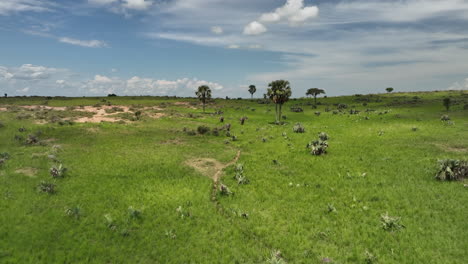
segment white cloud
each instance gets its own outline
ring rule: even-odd
[[[62,38],[58,38],[59,42],[75,45],[84,47],[97,48],[107,47],[108,46],[105,42],[98,40],[81,40],[65,37],[60,37]]]
[[[144,0],[123,0],[122,6],[129,9],[140,10],[145,10],[149,8],[153,3],[152,1]]]
[[[231,44],[226,47],[229,49],[240,49],[241,47],[239,45],[235,44]]]
[[[212,27],[211,28],[211,32],[215,34],[223,34],[223,32],[224,32],[222,27],[218,26],[214,26]]]
[[[52,11],[52,9],[56,4],[46,0],[2,0],[0,3],[0,15],[8,15],[12,13],[27,12],[41,12]]]
[[[252,21],[254,22],[249,23],[244,29],[243,33],[246,35],[258,35],[267,32],[267,31],[266,27],[262,24],[256,21]]]
[[[120,0],[89,0],[87,1],[91,4],[100,5],[106,5],[114,3],[114,2],[118,2]]]
[[[318,16],[319,10],[317,6],[310,6],[304,7],[304,0],[287,0],[284,6],[277,8],[274,12],[268,13],[261,15],[260,20],[261,22],[265,22],[269,23],[278,22],[284,19],[288,20],[291,25],[296,25],[304,22],[310,19]]]

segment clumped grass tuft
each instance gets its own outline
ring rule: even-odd
[[[293,132],[296,133],[305,133],[305,127],[300,123],[296,123],[293,127]]]
[[[222,184],[220,186],[220,194],[225,196],[229,196],[233,194],[232,190],[231,192],[230,190],[226,185]]]
[[[366,264],[372,264],[377,263],[377,257],[373,254],[367,250],[366,250],[364,254],[365,259],[364,259]]]
[[[382,214],[380,219],[381,219],[382,228],[387,231],[391,231],[391,232],[400,230],[401,229],[406,227],[400,223],[401,219],[400,217],[393,217],[388,215],[388,212],[384,213],[386,214]]]
[[[76,207],[71,207],[66,209],[65,212],[66,215],[73,218],[78,219],[81,217],[81,207],[79,206],[74,206]]]
[[[128,213],[130,218],[136,219],[140,219],[141,217],[142,212],[141,211],[136,209],[131,206],[128,209]]]
[[[318,135],[319,139],[323,141],[329,140],[329,138],[328,134],[327,134],[324,132],[320,132]]]
[[[266,263],[271,264],[284,264],[288,263],[283,259],[281,252],[278,250],[274,250],[271,254],[269,258],[267,259]]]
[[[467,178],[468,178],[468,161],[461,160],[447,159],[445,160],[440,160],[438,161],[439,165],[439,170],[436,175],[436,179],[443,181],[450,181],[461,180]]]
[[[41,181],[37,187],[38,191],[47,193],[52,194],[56,193],[56,191],[55,189],[56,185],[52,183],[44,182],[46,181]]]

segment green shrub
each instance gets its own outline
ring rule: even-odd
[[[6,127],[5,126],[1,121],[0,123],[0,128]]]
[[[220,187],[220,194],[225,196],[229,196],[233,194],[227,186],[223,184],[221,184]]]
[[[141,217],[142,212],[141,211],[136,209],[131,206],[128,209],[128,213],[130,218],[136,219],[140,219]]]
[[[314,114],[317,116],[320,116],[321,114],[321,112],[320,111],[316,111]]]
[[[460,160],[447,159],[445,160],[440,160],[438,161],[439,165],[439,170],[436,175],[436,179],[443,181],[448,181],[461,180],[467,178],[468,178],[468,161]]]
[[[296,133],[305,133],[305,127],[300,123],[296,123],[293,127],[293,132]]]
[[[274,250],[271,254],[269,258],[267,259],[267,263],[270,264],[284,264],[288,263],[283,259],[281,252],[278,250]]]
[[[296,107],[292,107],[289,109],[293,112],[303,112],[304,111],[301,107],[295,106]]]

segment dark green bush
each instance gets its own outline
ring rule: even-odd
[[[445,160],[440,160],[438,161],[439,165],[439,169],[436,175],[436,179],[443,181],[450,181],[461,180],[467,178],[468,178],[468,161],[463,160],[459,160],[447,159]]]

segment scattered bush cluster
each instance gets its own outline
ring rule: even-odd
[[[305,127],[300,123],[296,123],[293,127],[293,132],[296,133],[305,133]]]
[[[249,181],[244,175],[244,169],[242,164],[237,164],[235,168],[235,174],[234,178],[237,182],[239,184],[248,184],[249,182]]]
[[[327,134],[323,132],[322,132],[320,133],[319,134],[319,139],[308,143],[306,147],[309,149],[311,154],[314,155],[320,155],[325,154],[327,153],[328,143],[326,140],[330,139],[329,138]]]

